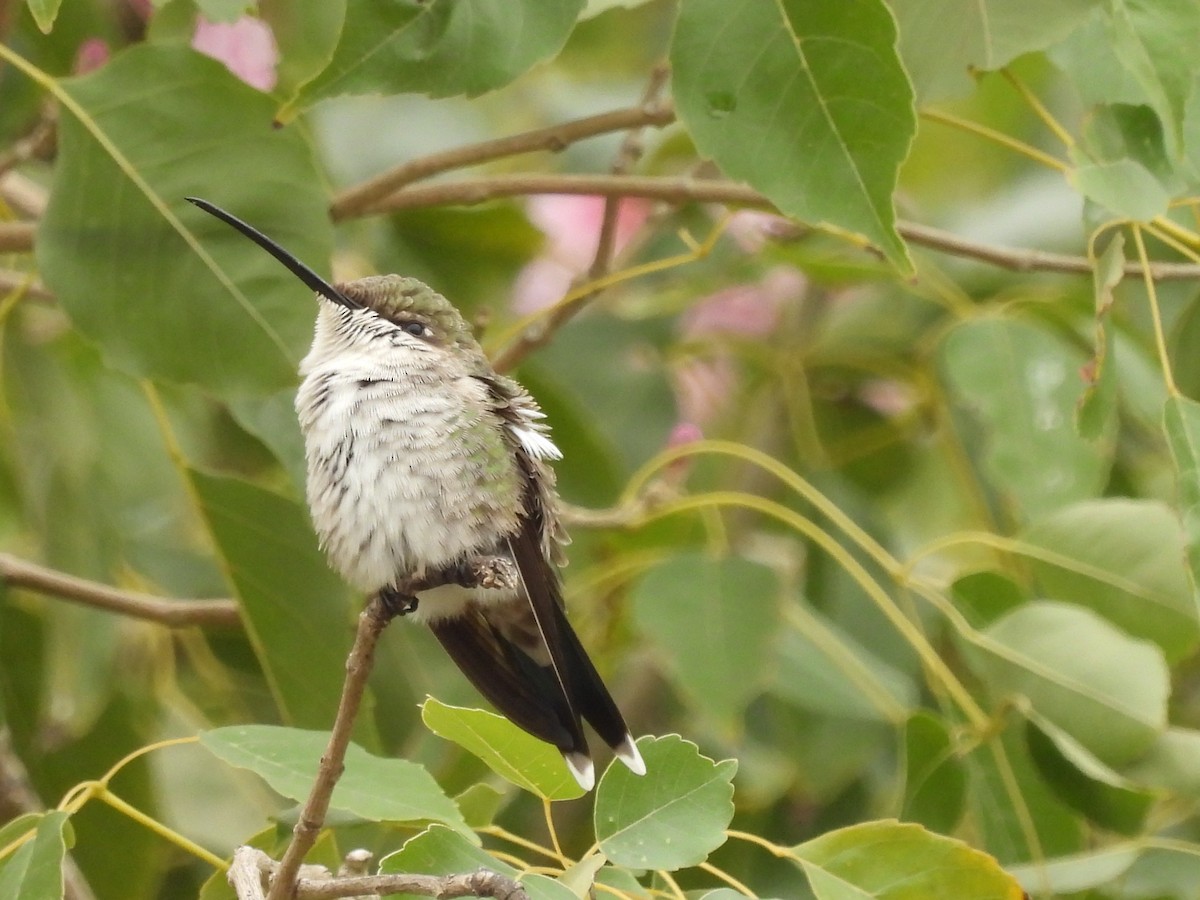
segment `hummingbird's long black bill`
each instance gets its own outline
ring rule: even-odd
[[[333,302],[351,310],[364,308],[363,304],[348,297],[321,277],[313,270],[276,242],[252,226],[228,212],[204,199],[187,196],[187,200],[201,209],[226,223],[260,246],[275,258],[312,290]]]

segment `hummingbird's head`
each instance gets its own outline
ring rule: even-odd
[[[341,296],[372,312],[384,323],[407,335],[432,345],[471,350],[479,348],[471,329],[456,308],[442,295],[417,279],[398,275],[369,276],[335,286]],[[337,301],[329,301],[334,307],[331,311],[335,320],[354,321],[355,314]]]
[[[188,197],[190,202],[230,225],[271,254],[321,298],[322,309],[318,318],[318,343],[323,339],[344,343],[369,345],[381,338],[390,338],[388,344],[456,349],[472,355],[482,353],[470,329],[456,308],[443,296],[416,279],[397,275],[374,276],[332,285],[276,242],[242,220],[205,200]]]

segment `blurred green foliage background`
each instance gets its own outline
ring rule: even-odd
[[[1185,0],[804,2],[484,0],[293,2],[33,0],[0,8],[0,822],[62,805],[74,833],[68,897],[193,897],[214,867],[101,799],[72,806],[70,793],[141,747],[243,722],[329,728],[360,602],[324,566],[303,507],[303,453],[290,403],[316,308],[302,287],[242,238],[183,202],[198,194],[252,222],[319,270],[340,279],[393,270],[427,280],[478,322],[483,345],[539,398],[565,457],[556,469],[573,539],[564,576],[571,617],[638,734],[681,734],[712,760],[737,759],[732,838],[677,878],[619,876],[599,896],[844,897],[813,871],[832,872],[871,896],[900,896],[836,868],[842,840],[869,843],[891,817],[955,838],[997,860],[1015,878],[968,888],[985,856],[955,856],[943,897],[1036,897],[1185,898],[1200,892],[1199,479],[1198,475],[1200,94],[1192,60],[1200,8]],[[371,753],[420,762],[450,796],[498,788],[488,823],[546,844],[542,804],[421,723],[424,698],[471,707],[482,702],[424,631],[399,621],[385,633],[355,739]],[[158,748],[124,765],[111,788],[125,802],[221,859],[254,835],[274,849],[291,826],[292,803],[192,742]],[[415,830],[344,817],[324,853],[395,850]],[[596,839],[588,799],[555,805],[556,836],[574,860]],[[745,834],[782,849],[814,839],[805,856],[778,859]],[[95,585],[116,586],[125,611],[102,608]],[[896,875],[903,863],[880,853],[870,877]],[[410,179],[384,189],[372,180],[398,166]],[[26,562],[88,581],[66,587]],[[615,249],[596,253],[607,215]],[[906,857],[941,865],[925,844]],[[195,598],[219,599],[202,622]]]

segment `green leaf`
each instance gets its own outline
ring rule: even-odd
[[[915,821],[934,831],[952,832],[963,814],[966,792],[966,771],[947,725],[938,717],[926,710],[914,714],[906,723],[904,732],[905,770],[903,818],[908,821]]]
[[[278,80],[275,91],[277,95],[290,95],[306,82],[321,72],[329,63],[340,37],[346,15],[347,0],[294,0],[286,4],[265,3],[261,5],[260,14],[269,25],[279,49],[279,61],[276,69]]]
[[[400,850],[386,856],[380,861],[379,874],[400,873],[417,873],[437,875],[449,875],[472,871],[482,868],[515,878],[518,871],[467,841],[461,834],[434,824],[420,834],[409,839]],[[574,893],[564,886],[542,875],[526,874],[519,878],[531,900],[576,900]],[[389,895],[394,900],[419,900],[416,894],[400,893]]]
[[[1174,511],[1158,501],[1111,498],[1073,504],[1033,523],[1021,538],[1038,549],[1029,558],[1030,568],[1042,589],[1043,595],[1089,607],[1132,636],[1155,641],[1172,664],[1189,655],[1200,640],[1200,614],[1184,563],[1184,540]]]
[[[959,404],[968,409],[979,425],[983,470],[990,484],[1027,516],[1036,516],[1072,501],[1097,495],[1104,485],[1111,462],[1104,442],[1087,441],[1076,433],[1073,413],[1082,389],[1077,373],[1085,361],[1079,352],[1045,329],[1017,319],[979,318],[951,329],[940,344],[940,367],[945,380]]]
[[[59,123],[58,158],[49,205],[38,230],[38,268],[75,325],[101,347],[107,363],[134,375],[197,383],[223,396],[281,388],[294,383],[296,365],[311,337],[314,306],[307,291],[273,259],[221,222],[184,202],[185,195],[201,195],[227,206],[318,267],[328,258],[331,241],[321,182],[308,146],[299,131],[271,129],[273,107],[269,98],[235,79],[222,65],[185,47],[140,45],[120,53],[94,74],[61,82],[70,102]]]
[[[1125,835],[1138,835],[1155,798],[1152,793],[1140,788],[1099,761],[1067,734],[1044,721],[1035,720],[1026,728],[1031,758],[1052,790],[1066,803],[1103,828]]]
[[[718,763],[700,754],[697,745],[676,735],[642,738],[636,743],[647,765],[647,775],[638,777],[621,765],[610,766],[597,786],[594,813],[595,833],[602,853],[615,864],[640,869],[672,870],[698,865],[727,840],[725,833],[733,814],[733,779],[738,763],[731,759]]]
[[[651,569],[634,587],[631,603],[634,620],[641,631],[657,644],[676,676],[675,682],[699,708],[729,723],[741,721],[748,699],[758,692],[765,681],[771,641],[778,630],[779,609],[778,600],[779,586],[770,568],[741,558],[716,559],[700,554],[684,554]]]
[[[484,828],[492,824],[505,799],[505,794],[490,785],[483,783],[475,783],[454,798],[455,802],[468,825],[474,829]]]
[[[500,5],[489,0],[459,0],[453,3],[428,4],[412,1],[349,0],[342,34],[329,67],[303,89],[289,106],[302,109],[324,99],[344,94],[421,92],[436,98],[462,94],[472,97],[508,84],[534,64],[556,54],[564,44],[584,4],[583,0],[511,0]]]
[[[1032,864],[1008,867],[1010,874],[1029,891],[1039,892],[1044,891],[1056,894],[1069,894],[1113,885],[1125,874],[1141,855],[1141,848],[1126,846],[1116,846],[1069,856],[1040,860]]]
[[[406,760],[380,758],[351,743],[345,757],[345,769],[332,795],[331,806],[371,821],[402,822],[438,821],[474,839],[457,806],[445,794],[424,767]],[[276,792],[302,803],[311,790],[321,757],[329,740],[329,733],[265,725],[245,725],[219,728],[200,733],[201,744],[230,765],[251,770],[264,779]]]
[[[1200,404],[1183,396],[1171,396],[1166,402],[1163,414],[1163,424],[1175,468],[1180,513],[1184,529],[1190,583],[1187,594],[1192,601],[1187,609],[1193,617],[1200,617],[1195,600],[1196,585],[1200,584]]]
[[[775,673],[771,688],[774,693],[806,709],[832,716],[890,722],[900,722],[917,702],[916,687],[911,678],[889,665],[839,627],[803,602],[797,602],[788,609],[788,626],[779,637]]]
[[[1072,604],[1036,600],[1017,608],[974,638],[967,657],[971,666],[997,696],[1025,696],[1034,710],[1111,767],[1123,765],[1146,751],[1166,727],[1166,705],[1170,688],[1168,670],[1160,649],[1148,642],[1131,638],[1088,610]]]
[[[1114,290],[1123,277],[1125,257],[1123,252],[1124,242],[1123,235],[1117,233],[1109,242],[1093,270],[1093,291],[1095,299],[1095,317],[1093,333],[1093,356],[1083,369],[1086,388],[1076,407],[1076,426],[1081,436],[1088,439],[1098,439],[1111,429],[1116,412],[1117,382],[1113,366],[1107,363],[1111,343],[1109,314],[1114,300]]]
[[[1200,799],[1200,731],[1176,727],[1167,729],[1142,757],[1125,770],[1126,775],[1136,783],[1147,784],[1191,800]]]
[[[968,820],[978,824],[982,845],[1006,865],[1076,852],[1088,845],[1083,819],[1051,792],[1031,760],[1025,738],[1024,721],[1018,720],[969,754],[964,760],[968,773]]]
[[[968,619],[973,627],[983,628],[1029,600],[1021,587],[1010,578],[996,572],[982,571],[968,574],[956,580],[951,587],[955,605]]]
[[[793,848],[791,852],[803,869],[818,900],[899,900],[919,897],[931,900],[1021,900],[1022,892],[1016,881],[1001,869],[995,859],[957,840],[932,833],[917,825],[885,820],[865,823],[833,831]]]
[[[897,20],[900,37],[900,52],[920,102],[927,103],[968,94],[975,85],[970,70],[992,71],[1001,68],[1021,54],[1044,49],[1063,37],[1084,20],[1104,0],[1057,0],[1053,4],[1035,0],[982,0],[972,3],[962,3],[957,0],[893,0],[891,5]]]
[[[338,705],[351,640],[345,587],[323,562],[305,512],[291,500],[239,480],[188,470],[188,478],[193,486],[224,565],[240,600],[247,630],[286,722],[305,727],[329,727]]]
[[[1181,154],[1182,126],[1187,102],[1192,92],[1194,75],[1192,35],[1200,31],[1200,7],[1188,0],[1111,0],[1107,33],[1116,56],[1142,89],[1148,101],[1161,119],[1169,155],[1173,158]]]
[[[60,8],[62,0],[25,0],[39,30],[44,34],[49,34],[52,30]]]
[[[1069,179],[1081,194],[1112,212],[1117,218],[1145,223],[1167,211],[1170,196],[1158,180],[1139,161],[1124,159],[1111,162],[1093,163],[1082,163],[1069,173]]]
[[[459,745],[483,761],[494,771],[512,783],[544,799],[565,800],[580,797],[584,792],[567,769],[561,753],[555,747],[528,734],[502,716],[487,711],[446,705],[430,697],[422,705],[422,720],[432,732]]]
[[[837,3],[690,0],[681,6],[670,55],[674,90],[680,116],[701,153],[713,159],[729,177],[746,181],[764,194],[786,215],[863,234],[900,270],[912,270],[906,248],[896,232],[892,195],[915,128],[912,92],[895,50],[896,28],[883,0],[847,0]]]
[[[39,817],[34,837],[19,848],[9,857],[0,863],[0,900],[19,900],[23,898],[51,899],[63,897],[63,884],[62,867],[67,847],[66,834],[69,827],[68,812],[54,810]],[[27,828],[33,821],[22,819],[22,828]]]

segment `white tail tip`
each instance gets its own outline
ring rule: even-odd
[[[584,791],[591,791],[595,783],[595,773],[592,761],[588,756],[577,752],[570,752],[562,754],[566,764],[572,775]]]
[[[631,736],[626,734],[622,742],[613,748],[616,757],[633,772],[640,776],[646,774],[646,765],[638,749]]]

